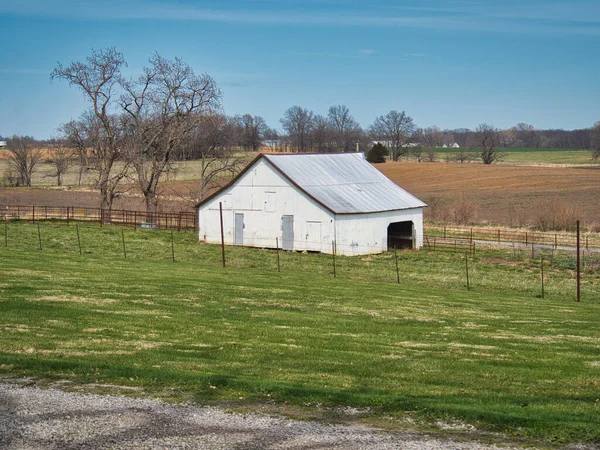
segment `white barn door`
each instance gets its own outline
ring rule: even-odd
[[[322,223],[314,221],[307,221],[306,224],[306,250],[315,251],[322,251]]]
[[[243,244],[244,217],[244,215],[240,213],[235,213],[234,239],[234,244],[237,246],[242,246]]]
[[[282,215],[282,249],[284,250],[293,251],[294,247],[294,234],[293,225],[294,215]]]

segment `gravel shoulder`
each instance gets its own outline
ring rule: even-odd
[[[63,392],[53,388],[43,389],[5,382],[0,384],[0,448],[5,449],[273,449],[484,449],[508,449],[475,441],[459,441],[412,432],[394,432],[379,430],[359,425],[331,425],[315,422],[294,420],[260,414],[231,413],[214,407],[204,407],[192,404],[174,405],[157,400]]]

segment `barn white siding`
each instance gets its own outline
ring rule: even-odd
[[[324,208],[292,184],[269,164],[265,159],[260,159],[252,168],[245,173],[230,187],[199,207],[199,239],[210,243],[221,243],[219,208],[219,202],[223,203],[224,240],[227,245],[235,244],[235,214],[243,214],[243,246],[275,248],[277,237],[281,248],[283,239],[282,216],[293,216],[293,250],[311,250],[325,252],[331,252],[331,243],[334,239],[333,214]]]
[[[356,215],[346,214],[335,216],[337,253],[347,255],[357,255],[371,253],[379,253],[388,249],[388,240],[387,229],[390,223],[412,221],[414,226],[414,248],[420,248],[423,244],[423,208],[414,209],[389,211]]]

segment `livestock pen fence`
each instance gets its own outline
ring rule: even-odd
[[[35,222],[41,220],[62,220],[68,222],[73,221],[96,222],[102,225],[107,225],[111,224],[124,226],[184,231],[188,230],[193,231],[197,230],[197,215],[193,212],[181,212],[175,213],[135,211],[71,206],[32,206],[10,205],[0,205],[0,218],[11,220],[22,220]]]

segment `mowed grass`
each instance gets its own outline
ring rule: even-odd
[[[126,259],[119,251],[120,228],[80,226],[84,255],[79,257],[74,225],[42,223],[43,252],[37,248],[37,227],[30,224],[9,223],[9,247],[0,247],[0,375],[5,376],[38,376],[50,380],[66,379],[79,383],[114,384],[139,388],[141,393],[179,399],[193,398],[202,403],[226,401],[249,405],[270,403],[306,406],[317,405],[368,408],[370,417],[410,417],[426,423],[464,421],[485,429],[556,442],[600,442],[600,308],[597,285],[586,287],[584,302],[577,304],[557,291],[542,300],[524,280],[513,288],[476,284],[469,292],[462,281],[463,256],[404,251],[400,260],[411,260],[412,272],[406,266],[401,285],[394,284],[395,274],[377,280],[382,268],[391,266],[392,257],[342,258],[337,280],[331,276],[329,255],[282,254],[282,273],[276,272],[275,252],[252,249],[227,249],[231,267],[219,268],[219,247],[198,244],[192,235],[176,234],[176,263],[171,262],[171,233],[143,230],[125,230],[126,241],[131,247]],[[487,253],[470,261],[481,279],[492,271],[518,280],[534,268],[502,262],[498,254]],[[572,269],[555,267],[556,273]]]

